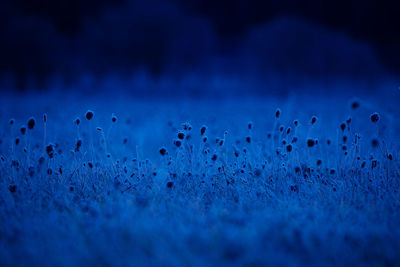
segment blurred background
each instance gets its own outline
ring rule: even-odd
[[[284,94],[294,90],[307,90],[325,93],[335,89],[374,92],[383,81],[395,79],[400,73],[400,1],[346,0],[326,1],[314,0],[296,1],[234,0],[228,1],[206,0],[151,0],[147,1],[125,0],[55,0],[2,0],[0,4],[0,87],[3,92],[51,91],[110,92],[128,92],[135,95],[156,96],[168,95],[251,94],[257,95]]]

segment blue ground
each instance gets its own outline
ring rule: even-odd
[[[400,259],[400,168],[399,164],[400,124],[399,96],[389,97],[376,93],[355,96],[290,95],[283,97],[191,99],[167,98],[155,100],[124,97],[67,95],[51,94],[16,96],[4,95],[0,101],[0,265],[51,266],[99,265],[136,266],[146,265],[163,266],[238,265],[242,266],[277,265],[397,265]],[[86,117],[88,110],[95,112],[90,121]]]

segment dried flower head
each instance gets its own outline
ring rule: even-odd
[[[167,155],[167,151],[165,147],[161,147],[159,151],[161,155],[162,156],[163,156]]]
[[[281,114],[281,110],[278,108],[275,113],[275,117],[278,119],[279,118]]]
[[[291,152],[293,148],[291,144],[290,144],[286,146],[286,151],[290,153]]]
[[[174,141],[174,144],[178,147],[180,147],[182,144],[181,140],[178,139]]]
[[[20,129],[21,134],[24,135],[25,135],[26,131],[26,127],[24,126],[23,125]]]
[[[205,133],[207,129],[207,126],[203,125],[200,130],[201,135],[203,136]]]
[[[179,138],[177,139],[183,140],[185,136],[186,135],[182,132],[178,132],[177,137]]]
[[[111,121],[114,123],[118,122],[117,121],[117,116],[113,113],[111,117]]]
[[[376,112],[372,114],[371,114],[370,118],[371,122],[376,123],[379,121],[380,117],[378,113]]]
[[[379,146],[379,142],[377,138],[373,138],[371,141],[372,148],[373,147],[378,147]]]
[[[354,109],[355,109],[359,108],[360,104],[358,100],[354,100],[351,104],[351,108]]]
[[[315,143],[316,142],[312,139],[308,139],[307,142],[307,146],[309,147],[313,147]]]
[[[11,193],[15,193],[17,188],[17,186],[13,184],[11,185],[9,185],[8,188]]]
[[[46,151],[49,157],[49,158],[53,158],[54,154],[54,150],[55,146],[52,144],[48,144],[50,145],[46,146]]]
[[[317,121],[317,117],[316,116],[312,116],[311,120],[311,124],[314,125]]]
[[[94,112],[90,110],[88,110],[85,115],[85,116],[87,120],[91,120],[94,116]]]

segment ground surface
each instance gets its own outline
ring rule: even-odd
[[[163,266],[186,265],[268,265],[350,264],[395,265],[400,259],[400,169],[399,165],[400,131],[400,113],[395,99],[382,99],[373,95],[361,96],[357,99],[348,97],[292,96],[282,98],[226,99],[168,99],[160,100],[102,97],[85,98],[81,96],[51,94],[39,96],[5,96],[1,98],[0,117],[0,265],[149,265]],[[32,126],[28,121],[32,115],[35,119],[34,127],[21,134],[21,127]],[[85,116],[88,109],[95,112],[90,122]],[[378,122],[372,122],[370,116],[378,111]],[[47,122],[42,121],[46,112]],[[81,124],[75,123],[78,116]]]

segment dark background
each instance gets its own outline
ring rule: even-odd
[[[200,0],[152,1],[106,0],[87,1],[75,0],[47,1],[12,0],[0,2],[0,76],[7,80],[12,80],[13,89],[24,90],[29,86],[40,89],[46,88],[49,80],[55,77],[66,84],[74,84],[85,73],[90,73],[96,77],[113,74],[122,77],[127,77],[140,70],[146,70],[155,80],[164,75],[179,77],[192,73],[203,75],[238,75],[263,77],[277,74],[305,77],[312,79],[326,79],[330,77],[340,77],[348,79],[367,79],[400,74],[400,5],[398,1],[351,0],[323,1],[317,0],[293,1],[234,0],[230,1]]]

